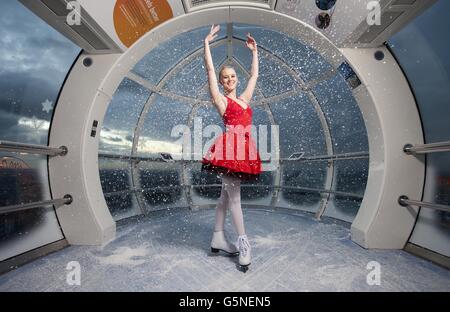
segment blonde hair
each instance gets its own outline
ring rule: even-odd
[[[222,72],[226,69],[234,69],[232,70],[236,71],[235,68],[230,65],[223,65],[220,70],[219,73],[219,81],[221,81],[222,77]]]

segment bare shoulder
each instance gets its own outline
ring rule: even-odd
[[[224,95],[221,92],[219,95],[219,102],[221,103],[218,103],[219,105],[224,106],[226,107],[228,102],[228,98]]]
[[[213,101],[214,105],[218,111],[221,116],[224,114],[227,106],[227,99],[224,95],[220,93]]]
[[[243,94],[238,97],[236,98],[238,99],[244,103],[244,104],[248,105],[250,104],[250,100],[252,99],[247,99]]]

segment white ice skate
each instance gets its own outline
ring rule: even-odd
[[[211,243],[211,252],[216,253],[218,253],[220,250],[234,256],[238,255],[239,251],[234,244],[228,242],[225,236],[224,231],[216,231],[213,233],[213,237]]]
[[[239,264],[244,273],[247,271],[251,261],[251,249],[250,244],[246,235],[240,235],[238,239],[237,245],[239,250]]]

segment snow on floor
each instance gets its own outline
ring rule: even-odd
[[[204,210],[193,212],[186,209],[177,209],[154,212],[150,216],[129,219],[118,224],[116,239],[104,246],[71,246],[0,276],[0,291],[225,291],[303,291],[450,291],[450,271],[400,250],[366,250],[351,241],[349,224],[328,218],[316,222],[310,214],[288,210],[244,209],[246,228],[252,247],[252,263],[248,272],[244,273],[237,269],[237,257],[211,254],[209,245],[214,224],[214,210]],[[80,285],[69,285],[66,279],[73,280],[74,267],[68,265],[72,260],[80,263]],[[375,281],[373,268],[367,265],[373,261],[380,264],[379,286],[367,284],[368,275]],[[235,241],[236,237],[228,215],[226,227],[228,237]]]

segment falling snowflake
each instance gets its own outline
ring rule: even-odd
[[[43,107],[43,109],[42,110],[48,113],[52,110],[53,110],[53,103],[47,99],[46,100],[45,102],[41,103]]]

